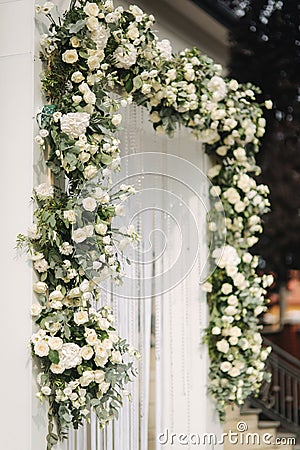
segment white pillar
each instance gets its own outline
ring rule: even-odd
[[[30,313],[30,307],[32,299],[32,267],[26,256],[20,257],[15,248],[17,233],[25,233],[32,220],[33,205],[30,200],[34,181],[34,154],[33,149],[35,104],[34,91],[34,2],[28,0],[10,1],[0,0],[0,97],[1,101],[0,116],[1,161],[0,165],[1,233],[1,321],[0,332],[1,354],[0,390],[1,406],[1,419],[0,448],[7,450],[23,449],[28,450],[45,450],[45,432],[44,407],[40,407],[35,397],[36,388],[32,374],[32,366],[28,342],[32,331],[32,323]]]

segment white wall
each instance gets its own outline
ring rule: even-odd
[[[31,265],[24,256],[20,258],[15,249],[16,236],[20,232],[26,233],[32,221],[32,206],[30,199],[32,193],[34,156],[33,152],[34,122],[35,109],[34,100],[34,2],[29,0],[9,1],[0,0],[0,90],[1,106],[0,110],[1,148],[0,180],[1,186],[0,192],[2,219],[0,224],[1,232],[1,298],[2,308],[0,332],[1,352],[0,392],[1,403],[0,448],[7,450],[41,450],[45,448],[44,425],[37,424],[44,420],[34,395],[31,359],[28,344],[32,328],[30,309],[32,298],[32,274]],[[35,417],[32,423],[32,413]]]

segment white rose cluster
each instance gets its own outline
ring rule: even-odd
[[[70,113],[64,114],[60,117],[60,127],[62,132],[68,135],[71,139],[77,138],[86,132],[86,128],[89,126],[90,114],[83,112],[78,112],[74,113]]]

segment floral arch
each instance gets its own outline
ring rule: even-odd
[[[36,13],[46,15],[50,22],[48,35],[42,35],[43,89],[48,102],[39,115],[40,132],[35,140],[48,155],[47,164],[52,174],[52,185],[43,184],[35,187],[34,196],[37,205],[34,223],[27,236],[18,236],[18,243],[29,251],[39,279],[33,286],[38,299],[31,309],[38,330],[31,338],[33,356],[39,361],[42,371],[39,377],[40,397],[49,400],[49,429],[47,440],[49,449],[65,436],[69,426],[78,427],[88,416],[90,406],[94,408],[102,427],[117,415],[122,402],[122,390],[134,372],[130,357],[139,355],[118,336],[110,309],[104,307],[99,311],[96,307],[99,296],[98,280],[109,275],[117,284],[121,277],[121,263],[114,246],[121,241],[124,245],[139,239],[133,228],[118,230],[112,228],[113,218],[120,213],[122,200],[135,192],[131,186],[124,185],[112,197],[108,193],[112,172],[118,169],[120,162],[120,142],[115,136],[122,119],[117,108],[135,102],[148,108],[150,120],[158,133],[174,134],[178,125],[189,128],[215,162],[207,175],[215,185],[211,190],[211,231],[215,231],[214,216],[223,207],[226,215],[226,244],[215,249],[212,255],[217,267],[203,287],[207,292],[211,320],[205,336],[211,358],[209,391],[216,401],[216,406],[222,419],[227,404],[242,404],[251,393],[256,392],[267,376],[264,371],[266,359],[270,350],[262,348],[258,317],[265,309],[264,290],[271,282],[270,278],[256,276],[258,258],[248,251],[258,240],[257,235],[262,231],[261,217],[268,209],[268,187],[256,184],[255,177],[261,171],[254,160],[265,126],[262,109],[255,99],[257,88],[224,78],[221,67],[196,49],[186,50],[174,56],[168,40],[159,41],[153,30],[154,19],[136,6],[114,8],[111,0],[90,2],[72,0],[63,16],[55,19],[54,5],[50,2],[36,6]],[[97,242],[101,256],[92,254],[81,260],[73,253],[76,243],[88,244],[91,239]],[[88,181],[90,187],[78,207],[78,194]],[[117,100],[110,95],[111,91],[118,92]],[[86,277],[86,270],[91,271],[92,277]]]

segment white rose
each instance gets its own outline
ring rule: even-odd
[[[230,337],[229,340],[230,345],[234,345],[233,346],[237,345],[238,341],[238,338],[236,337]]]
[[[78,325],[83,324],[87,322],[88,322],[89,318],[88,313],[85,311],[79,311],[75,313],[74,314],[74,322]]]
[[[229,245],[226,246],[222,248],[218,248],[214,250],[212,255],[215,260],[216,258],[216,263],[220,268],[224,268],[228,266],[237,266],[240,262],[241,261],[235,248]]]
[[[136,63],[137,55],[137,50],[136,48],[133,44],[127,43],[123,45],[118,47],[115,49],[113,56],[116,61],[116,67],[128,69],[133,65]]]
[[[213,327],[211,332],[212,332],[213,335],[217,335],[221,334],[221,329],[219,327],[215,326],[216,327]]]
[[[241,330],[238,326],[236,326],[232,327],[232,328],[228,330],[228,335],[236,337],[240,337],[242,335],[242,331]]]
[[[80,379],[80,382],[81,386],[88,386],[90,383],[94,381],[94,375],[93,371],[84,371]]]
[[[56,364],[52,363],[50,367],[51,372],[55,374],[60,374],[64,372],[65,368],[62,364]]]
[[[27,232],[29,239],[36,240],[40,238],[41,237],[41,233],[38,232],[38,229],[37,224],[33,224],[30,228],[29,226],[28,233]]]
[[[115,114],[114,116],[113,114],[111,121],[114,126],[119,126],[121,124],[122,120],[122,115],[120,114]]]
[[[69,255],[73,253],[73,246],[67,242],[63,242],[61,246],[59,248],[60,253],[64,255]]]
[[[138,38],[139,36],[139,31],[137,27],[136,27],[132,22],[128,28],[127,33],[126,33],[128,38],[132,40],[134,40]]]
[[[94,373],[95,382],[99,384],[103,382],[105,379],[105,372],[101,370],[95,370]]]
[[[222,362],[220,366],[221,371],[226,372],[227,372],[232,368],[232,364],[230,362],[226,361],[224,362]]]
[[[91,71],[100,68],[101,58],[98,58],[100,57],[96,55],[92,55],[88,57],[87,62],[88,66]]]
[[[202,284],[201,287],[202,291],[210,293],[211,291],[212,293],[212,284],[208,282],[206,282]]]
[[[217,165],[213,166],[213,167],[209,169],[207,174],[209,178],[213,178],[219,175],[221,169],[221,165]]]
[[[239,87],[239,83],[234,79],[232,79],[228,84],[228,86],[231,90],[236,91],[238,88]]]
[[[246,160],[246,153],[245,149],[244,149],[240,147],[237,148],[237,149],[233,151],[233,153],[235,157],[238,160],[236,161],[242,162]]]
[[[101,393],[106,393],[108,390],[110,386],[110,383],[104,382],[103,382],[99,384],[99,391],[103,392]]]
[[[266,109],[272,109],[273,106],[273,102],[271,100],[267,100],[266,99],[265,104]]]
[[[226,84],[224,80],[220,77],[218,76],[214,76],[208,81],[207,86],[208,90],[212,92],[213,100],[218,101],[222,100],[226,96],[227,90]]]
[[[234,207],[235,211],[239,213],[245,210],[246,206],[244,202],[242,201],[237,201],[239,202],[235,203]]]
[[[100,317],[98,321],[98,323],[101,329],[104,330],[108,330],[108,329],[110,325],[109,321],[107,319]]]
[[[210,193],[212,197],[217,197],[221,195],[221,190],[220,186],[212,186],[211,190],[210,188]]]
[[[149,119],[152,123],[157,123],[161,121],[161,118],[158,112],[156,111],[154,111],[150,114]]]
[[[51,394],[51,388],[48,386],[43,386],[41,389],[42,394],[48,396]]]
[[[62,59],[65,63],[72,64],[78,61],[78,54],[76,50],[74,49],[70,50],[66,50],[62,55]]]
[[[31,309],[31,315],[35,317],[35,316],[39,316],[42,310],[42,308],[40,304],[36,303],[34,304],[32,304]]]
[[[109,338],[113,343],[118,343],[120,338],[119,337],[117,331],[110,331],[108,332]]]
[[[104,235],[106,234],[108,228],[106,224],[103,224],[99,223],[101,224],[96,224],[95,226],[95,230],[97,234]]]
[[[223,195],[227,199],[229,203],[234,204],[240,201],[240,196],[237,190],[236,189],[231,187],[225,191]]]
[[[43,273],[47,271],[49,267],[48,263],[45,259],[41,259],[39,260],[34,262],[34,267],[39,273]]]
[[[33,288],[34,292],[38,293],[39,294],[45,294],[47,291],[48,287],[46,283],[44,282],[38,281],[33,284]]]
[[[86,231],[82,228],[78,228],[77,230],[73,231],[72,238],[75,241],[73,242],[79,243],[84,242],[87,238],[87,236]]]
[[[157,47],[160,52],[163,59],[170,60],[172,57],[172,47],[169,40],[168,39],[164,39],[161,41],[157,41],[157,44],[156,42]]]
[[[64,296],[60,290],[55,290],[51,292],[49,296],[49,300],[52,301],[61,301],[64,297]]]
[[[88,211],[93,212],[97,207],[97,203],[95,199],[91,197],[88,197],[84,199],[82,203],[85,210]]]
[[[92,179],[96,175],[98,171],[96,167],[93,165],[88,165],[84,170],[84,174],[85,178],[90,179]]]
[[[40,200],[45,200],[49,198],[53,197],[54,190],[53,187],[46,183],[43,183],[34,188],[37,196]]]
[[[86,345],[81,348],[81,355],[84,360],[90,360],[92,357],[94,353],[93,348],[88,345]]]
[[[220,340],[222,341],[218,341],[216,345],[218,350],[219,351],[223,353],[227,353],[229,349],[229,345],[227,341],[224,339]]]
[[[80,71],[77,71],[72,74],[71,79],[74,83],[79,83],[84,80],[84,76],[83,75]]]
[[[70,222],[71,224],[75,224],[76,222],[76,216],[74,210],[67,210],[63,212],[64,218]]]
[[[134,5],[130,5],[129,8],[130,12],[136,17],[140,17],[143,16],[143,12],[138,6]]]
[[[237,296],[234,295],[230,295],[227,301],[228,301],[228,304],[233,306],[237,306],[238,302],[238,300]]]
[[[97,18],[92,16],[90,16],[86,21],[86,26],[88,29],[88,30],[92,32],[97,30],[99,28],[100,24]]]
[[[224,283],[222,286],[221,290],[224,295],[227,295],[231,293],[232,291],[232,285],[228,283]]]
[[[201,131],[200,135],[200,139],[203,143],[212,144],[213,144],[220,140],[220,136],[216,130],[210,128],[202,131]]]
[[[111,362],[115,364],[121,364],[122,362],[122,356],[120,352],[118,351],[112,351],[110,359]]]
[[[99,13],[99,8],[97,4],[95,3],[93,3],[87,2],[84,7],[83,10],[85,13],[85,14],[89,16],[93,16],[97,17]]]
[[[225,308],[225,314],[231,316],[237,314],[238,310],[233,306],[231,305]]]
[[[242,174],[239,179],[237,185],[243,192],[249,192],[251,187],[251,178],[246,174]]]
[[[61,349],[63,344],[63,340],[61,338],[57,337],[51,337],[48,342],[49,347],[53,350],[59,350]]]
[[[47,356],[49,353],[49,348],[48,344],[44,341],[38,341],[34,346],[34,350],[35,354],[41,357]]]
[[[242,256],[243,263],[244,262],[248,264],[250,264],[253,258],[251,254],[248,252],[246,253]]]
[[[236,376],[240,375],[241,372],[240,371],[237,367],[232,367],[228,372],[228,374],[232,377],[238,377]]]
[[[254,311],[254,316],[258,316],[263,312],[265,311],[265,307],[260,305],[256,307]]]

